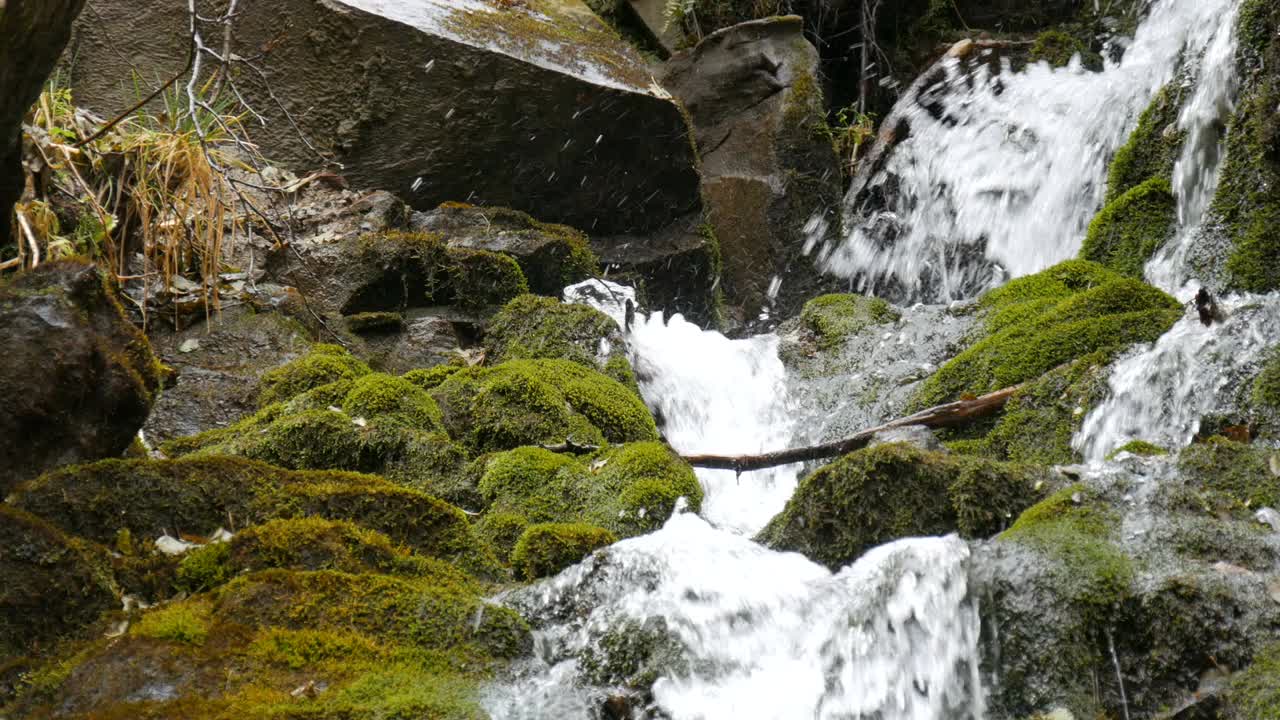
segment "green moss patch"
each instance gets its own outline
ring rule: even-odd
[[[143,543],[165,534],[206,535],[229,524],[253,526],[273,519],[315,517],[350,521],[378,531],[425,554],[457,562],[469,570],[492,570],[493,560],[484,544],[475,538],[463,512],[435,498],[370,475],[328,471],[295,472],[244,459],[221,457],[158,461],[108,461],[54,471],[23,487],[13,496],[13,505],[48,519],[53,524],[100,543],[113,543],[122,528]]]
[[[1164,448],[1146,441],[1138,440],[1134,440],[1125,444],[1108,454],[1107,459],[1110,460],[1122,453],[1128,453],[1143,457],[1159,457],[1168,455],[1169,451]]]
[[[1047,465],[1073,463],[1079,458],[1072,444],[1073,437],[1091,408],[1106,397],[1108,380],[1103,354],[1091,354],[1049,372],[1020,390],[1011,397],[998,421],[984,437],[972,440],[973,445],[966,451],[1008,461]]]
[[[1227,155],[1221,173],[1221,181],[1211,207],[1212,216],[1222,224],[1221,230],[1234,244],[1226,267],[1232,287],[1252,292],[1266,292],[1280,288],[1280,189],[1280,112],[1280,76],[1270,70],[1280,65],[1280,8],[1264,0],[1249,0],[1241,6],[1238,30],[1242,39],[1237,54],[1237,62],[1245,82],[1235,115],[1229,124],[1226,141]]]
[[[111,562],[105,550],[69,536],[53,525],[10,505],[0,504],[0,658],[23,654],[39,646],[69,635],[94,622],[103,611],[118,607],[119,597],[111,571]]]
[[[759,540],[776,549],[802,552],[811,559],[835,569],[844,566],[872,547],[904,537],[945,534],[958,531],[967,538],[990,537],[1007,526],[1015,516],[1042,496],[1038,487],[1043,478],[1042,472],[1031,467],[927,451],[905,444],[886,444],[854,452],[804,478],[784,510],[760,533]]]
[[[679,498],[684,497],[693,511],[699,510],[704,493],[691,468],[662,443],[646,442],[610,447],[581,459],[533,447],[522,447],[487,458],[478,487],[486,502],[489,516],[505,518],[502,524],[518,535],[525,530],[519,523],[588,523],[608,530],[621,538],[657,530],[671,515]],[[497,522],[486,517],[485,524],[496,533],[502,531]]]
[[[1095,70],[1101,70],[1103,64],[1101,56],[1091,51],[1088,45],[1080,39],[1060,30],[1048,30],[1037,35],[1031,47],[1028,57],[1029,62],[1045,61],[1054,67],[1066,67],[1075,55],[1080,55],[1085,67]]]
[[[558,359],[571,360],[607,375],[629,387],[635,388],[634,374],[625,354],[625,343],[616,323],[606,315],[593,308],[583,305],[561,303],[553,298],[524,295],[509,302],[487,325],[486,344],[489,351],[485,359],[492,364],[521,359]]]
[[[1171,237],[1177,223],[1177,203],[1168,180],[1163,177],[1156,177],[1134,187],[1106,206],[1092,221],[1081,251],[1082,258],[1096,262],[1129,277],[1142,278],[1144,265]]]
[[[980,395],[1036,378],[1057,367],[1087,355],[1098,353],[1107,360],[1135,343],[1153,341],[1169,329],[1183,313],[1180,305],[1170,296],[1135,279],[1124,278],[1092,262],[1075,260],[1067,261],[1035,275],[1020,278],[984,295],[979,301],[985,331],[971,345],[924,382],[914,404],[925,407],[956,399],[967,393]]]
[[[1029,546],[1057,561],[1058,565],[1056,576],[1062,595],[1077,603],[1096,608],[1109,608],[1130,594],[1135,572],[1132,562],[1111,540],[1118,522],[1101,504],[1092,491],[1083,486],[1077,485],[1063,489],[1024,512],[1013,526],[1000,536],[1000,540]]]
[[[1107,191],[1107,203],[1114,202],[1131,190],[1154,178],[1171,179],[1174,166],[1185,142],[1185,132],[1177,128],[1177,119],[1184,100],[1184,90],[1181,83],[1173,82],[1161,89],[1141,115],[1137,126],[1125,145],[1118,150],[1109,167]]]
[[[515,546],[512,556],[512,564],[521,576],[530,580],[553,575],[570,566],[579,562],[590,553],[617,541],[617,536],[605,529],[581,523],[567,524],[545,523],[530,526],[523,532]]]
[[[1228,718],[1235,720],[1280,720],[1280,644],[1273,644],[1257,654],[1249,667],[1232,678],[1227,695]]]
[[[450,578],[406,578],[375,574],[268,570],[245,575],[212,592],[147,610],[122,639],[78,646],[37,673],[40,685],[32,684],[13,707],[23,717],[50,717],[55,700],[59,716],[120,720],[127,718],[194,717],[228,720],[247,717],[296,718],[437,718],[455,720],[486,718],[479,704],[480,688],[504,662],[527,653],[533,646],[528,626],[513,610],[486,604],[474,582],[454,583]]]
[[[862,331],[867,327],[895,322],[901,315],[883,300],[851,294],[830,294],[818,297],[805,304],[800,316],[802,326],[814,335],[820,348],[828,348],[839,344],[846,338]]]
[[[313,347],[306,356],[265,373],[260,383],[259,405],[264,406],[292,398],[309,390],[341,380],[353,380],[371,372],[368,366],[352,356],[340,346],[320,344]]]
[[[652,417],[639,396],[617,381],[569,360],[515,360],[486,368],[469,368],[453,374],[431,393],[443,410],[445,424],[451,436],[462,441],[475,453],[504,450],[526,445],[558,444],[570,439],[581,444],[623,443],[658,439]]]
[[[332,521],[316,517],[274,520],[238,533],[228,542],[208,545],[190,552],[182,559],[177,571],[178,587],[189,592],[199,592],[214,588],[243,573],[272,568],[303,570],[334,570],[349,573],[373,573],[442,579],[452,584],[470,587],[472,582],[461,571],[442,561],[412,554],[407,548],[396,545],[385,535],[347,521]]]
[[[1206,442],[1194,444],[1183,450],[1178,459],[1178,468],[1189,489],[1198,499],[1204,509],[1217,512],[1274,506],[1280,502],[1280,466],[1280,452],[1259,448],[1214,436]]]

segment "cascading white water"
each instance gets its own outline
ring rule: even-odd
[[[791,414],[788,410],[785,370],[777,354],[778,340],[773,334],[733,341],[718,333],[704,330],[677,315],[666,321],[658,314],[636,324],[630,337],[632,357],[643,395],[654,409],[669,443],[681,453],[754,454],[786,448],[793,433]],[[701,514],[715,525],[744,534],[754,534],[785,506],[796,486],[796,465],[736,475],[733,471],[697,469],[705,494]]]
[[[1200,238],[1205,213],[1219,184],[1219,173],[1222,162],[1222,130],[1234,109],[1238,87],[1236,67],[1236,28],[1239,5],[1235,1],[1219,19],[1212,39],[1199,63],[1195,91],[1180,113],[1178,126],[1187,136],[1182,153],[1174,167],[1173,184],[1178,203],[1178,228],[1175,238],[1158,251],[1144,269],[1148,281],[1187,300],[1198,290],[1191,281],[1188,255]]]
[[[1233,412],[1242,386],[1246,386],[1280,336],[1280,292],[1267,296],[1236,296],[1219,301],[1227,314],[1226,321],[1206,328],[1193,309],[1150,348],[1142,348],[1114,365],[1109,381],[1110,397],[1090,412],[1073,442],[1088,461],[1100,461],[1113,450],[1132,440],[1143,440],[1174,449],[1186,446],[1199,430],[1203,416]]]
[[[1198,58],[1208,49],[1228,42],[1236,0],[1156,0],[1119,63],[1108,60],[1102,73],[1087,72],[1077,61],[1057,70],[1042,62],[1015,73],[1006,65],[997,73],[982,65],[974,69],[955,59],[946,61],[947,80],[894,111],[911,128],[869,186],[888,199],[889,207],[860,207],[855,186],[846,201],[846,235],[840,243],[819,252],[828,271],[857,280],[862,290],[882,291],[908,299],[947,300],[973,296],[1001,277],[1028,274],[1075,255],[1105,193],[1106,165],[1156,91],[1172,78],[1181,58]],[[1184,122],[1195,131],[1203,114],[1198,106],[1184,113]],[[1210,91],[1194,101],[1207,106],[1221,100]]]
[[[659,532],[625,541],[548,581],[506,599],[532,618],[570,618],[544,627],[538,634],[542,657],[516,682],[493,688],[484,701],[491,715],[502,720],[542,720],[590,717],[611,691],[581,684],[582,666],[622,633],[659,635],[662,671],[653,688],[653,704],[670,718],[757,720],[875,718],[879,720],[977,720],[983,716],[978,669],[979,617],[968,592],[968,546],[956,537],[899,541],[873,550],[836,575],[796,554],[772,552],[740,536],[714,528],[693,514],[679,514]]]

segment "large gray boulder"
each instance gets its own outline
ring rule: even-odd
[[[685,104],[693,120],[702,161],[704,201],[722,253],[725,300],[748,320],[769,307],[782,314],[790,314],[821,289],[820,273],[806,254],[806,224],[815,213],[827,212],[834,222],[841,192],[840,172],[831,142],[820,133],[826,122],[826,105],[818,77],[818,54],[804,37],[802,20],[797,16],[748,22],[714,33],[691,50],[672,57],[663,83]],[[771,287],[775,277],[785,277],[781,288]]]
[[[578,0],[260,0],[240,3],[232,44],[235,55],[252,59],[262,75],[242,65],[236,86],[268,123],[253,129],[253,138],[270,158],[302,169],[335,159],[355,187],[390,189],[421,210],[452,200],[510,207],[594,233],[647,232],[698,207],[698,178],[687,126],[676,104],[657,86],[640,56]],[[134,69],[149,83],[183,68],[188,55],[187,3],[180,0],[100,0],[81,22],[66,56],[78,104],[112,115],[135,101]],[[213,46],[222,42],[222,27],[210,22],[204,31]],[[198,3],[203,15],[216,18],[218,10],[208,0]]]

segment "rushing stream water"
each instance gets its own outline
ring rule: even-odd
[[[823,718],[893,720],[981,720],[985,698],[979,672],[979,607],[970,590],[970,547],[956,537],[901,540],[873,550],[835,574],[797,554],[773,552],[749,539],[783,508],[796,486],[798,467],[743,474],[698,470],[706,494],[700,513],[677,512],[659,532],[617,543],[558,576],[502,596],[537,626],[537,656],[485,695],[486,709],[498,720],[639,717],[646,712],[622,686],[634,675],[653,672],[652,712],[679,720]],[[1027,274],[1074,255],[1105,191],[1105,166],[1155,92],[1189,61],[1195,86],[1178,120],[1190,139],[1175,171],[1179,232],[1146,268],[1150,281],[1185,298],[1195,292],[1186,259],[1217,183],[1223,123],[1234,104],[1235,0],[1156,0],[1126,50],[1099,73],[1035,64],[1020,72],[979,70],[971,83],[953,63],[942,115],[908,107],[912,135],[898,146],[882,174],[899,185],[898,203],[869,217],[850,202],[851,232],[838,247],[821,250],[831,270],[859,279],[865,292],[893,284],[914,298],[970,298],[994,280]],[[672,446],[685,453],[747,454],[782,448],[815,433],[793,423],[812,414],[794,406],[774,335],[734,341],[672,316],[638,318],[627,335],[641,390]],[[1110,398],[1089,413],[1075,443],[1094,463],[1131,438],[1180,447],[1196,433],[1202,416],[1229,408],[1272,338],[1280,337],[1280,296],[1224,298],[1227,321],[1205,328],[1193,310],[1153,346],[1136,348],[1113,366]],[[605,292],[569,288],[565,299],[594,304],[624,324],[627,288],[603,285]],[[897,230],[891,244],[871,232],[888,218]]]

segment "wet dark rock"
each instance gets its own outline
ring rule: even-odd
[[[311,345],[311,335],[296,321],[278,312],[254,312],[243,307],[234,307],[212,317],[206,322],[177,333],[158,330],[151,335],[153,345],[163,361],[177,371],[176,383],[164,392],[156,404],[144,427],[148,440],[154,444],[228,425],[257,410],[258,383],[266,371],[300,357]]]
[[[358,333],[364,342],[364,355],[369,356],[371,365],[389,373],[402,374],[414,369],[432,367],[444,364],[459,357],[463,347],[463,340],[475,332],[473,325],[469,322],[452,320],[448,317],[432,314],[427,311],[410,311],[396,327],[375,328]]]
[[[53,526],[29,514],[0,504],[0,675],[7,657],[37,650],[94,622],[102,612],[118,606],[119,598],[111,575],[109,558],[102,548],[68,536]],[[0,703],[4,698],[5,692],[0,687]]]
[[[815,213],[833,212],[840,200],[840,174],[832,145],[817,129],[826,123],[826,103],[818,79],[818,54],[804,37],[802,19],[790,17],[747,22],[709,35],[693,49],[676,55],[669,61],[663,83],[685,104],[692,118],[702,162],[703,194],[724,261],[724,292],[730,304],[739,308],[744,319],[751,319],[767,308],[789,316],[823,284],[806,251],[805,225]],[[774,276],[786,277],[779,294],[770,289]],[[830,214],[829,225],[838,225],[838,218]]]
[[[654,83],[644,59],[577,0],[459,4],[446,0],[392,4],[363,0],[291,0],[243,6],[237,19],[232,52],[253,59],[270,79],[270,92],[255,73],[242,73],[237,86],[267,123],[253,134],[267,156],[299,169],[337,161],[354,188],[389,188],[421,210],[452,200],[511,207],[594,232],[647,232],[699,207],[698,180],[686,124],[678,108]],[[133,75],[166,76],[184,65],[188,52],[186,3],[113,0],[96,4],[93,16],[80,23],[68,56],[70,77],[79,102],[109,117],[135,99]],[[221,37],[221,27],[210,24],[205,35]],[[218,13],[200,2],[206,18]]]
[[[715,234],[699,215],[691,215],[681,219],[659,232],[645,237],[624,235],[592,239],[592,248],[598,256],[609,280],[629,285],[637,290],[640,308],[649,312],[661,311],[668,317],[679,313],[690,321],[705,327],[715,327],[722,324],[721,291],[721,259],[720,248]]]
[[[5,398],[4,412],[0,414],[0,466],[9,470],[0,483],[0,492],[57,465],[118,456],[126,450],[147,417],[161,383],[162,371],[146,338],[128,322],[116,297],[116,288],[106,275],[90,264],[71,260],[48,263],[0,285],[0,340],[6,349],[0,364],[0,396]]]

